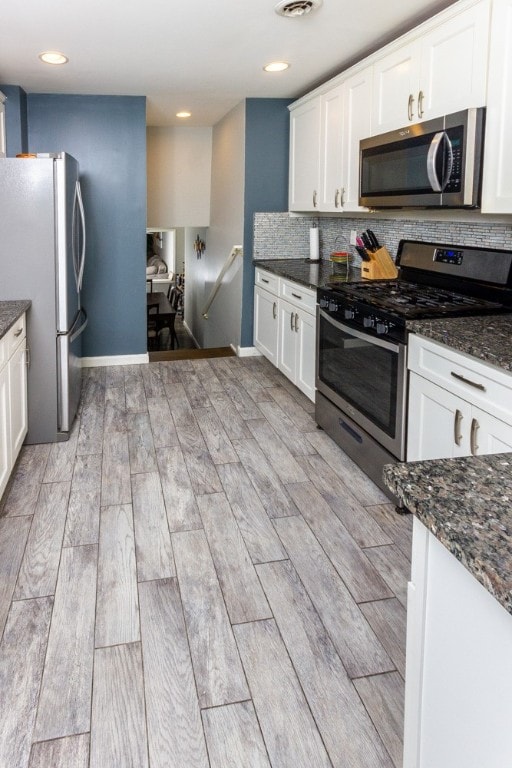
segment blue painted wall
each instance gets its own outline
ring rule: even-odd
[[[146,113],[144,97],[93,96],[48,94],[29,94],[27,98],[28,110],[28,152],[68,152],[79,161],[87,220],[87,258],[84,275],[83,302],[89,317],[89,323],[84,334],[83,355],[89,357],[146,353],[146,300],[145,293],[146,225]]]
[[[0,89],[7,98],[5,106],[6,108],[6,153],[8,157],[14,157],[20,153],[26,153],[28,149],[27,122],[27,96],[24,90],[18,86],[8,85],[1,85]]]
[[[253,244],[253,217],[255,212],[276,212],[288,210],[288,201],[289,113],[287,106],[293,100],[287,99],[246,99],[245,155],[244,232],[244,264],[242,294],[241,347],[253,347],[253,303],[254,289]]]

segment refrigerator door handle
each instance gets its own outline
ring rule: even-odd
[[[88,323],[88,317],[86,311],[82,308],[81,308],[73,325],[69,332],[70,336],[70,342],[73,342],[84,330]]]
[[[81,191],[80,181],[78,179],[75,184],[75,191],[73,204],[72,229],[73,269],[74,267],[75,282],[77,294],[80,294],[82,283],[85,260],[86,232],[85,229],[85,215]],[[80,231],[77,230],[78,222],[78,213],[80,217]],[[78,248],[81,240],[81,250],[79,255]]]
[[[78,277],[77,284],[78,292],[80,292],[82,288],[83,275],[85,263],[86,245],[86,237],[85,214],[82,197],[80,181],[77,179],[76,186],[76,193],[80,215],[82,235],[82,246],[79,261]]]

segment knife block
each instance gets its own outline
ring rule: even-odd
[[[389,253],[385,247],[381,247],[376,251],[372,252],[367,250],[370,261],[361,261],[361,276],[366,279],[372,280],[383,279],[395,279],[398,275],[398,270]]]

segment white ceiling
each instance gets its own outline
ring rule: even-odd
[[[301,18],[283,18],[273,11],[278,0],[130,0],[23,0],[22,4],[13,0],[2,0],[0,14],[0,82],[20,86],[28,92],[134,95],[147,95],[147,121],[149,125],[211,126],[245,97],[297,97],[418,22],[451,4],[452,0],[324,0],[320,8]],[[69,56],[69,64],[59,67],[45,65],[39,61],[38,54],[45,50],[58,50]],[[263,65],[275,59],[288,61],[292,66],[286,72],[271,74],[263,72]],[[192,112],[192,118],[185,122],[174,117],[181,108]]]

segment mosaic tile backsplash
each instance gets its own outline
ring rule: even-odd
[[[512,250],[512,223],[483,223],[471,221],[451,221],[420,219],[390,219],[370,217],[346,218],[332,217],[290,216],[287,212],[279,213],[254,213],[254,259],[276,259],[309,258],[309,229],[315,224],[319,227],[320,245],[320,258],[327,259],[333,250],[347,250],[354,254],[354,264],[360,263],[360,258],[349,244],[351,230],[359,231],[369,228],[374,231],[380,243],[386,246],[391,255],[395,258],[400,239],[407,239]]]

